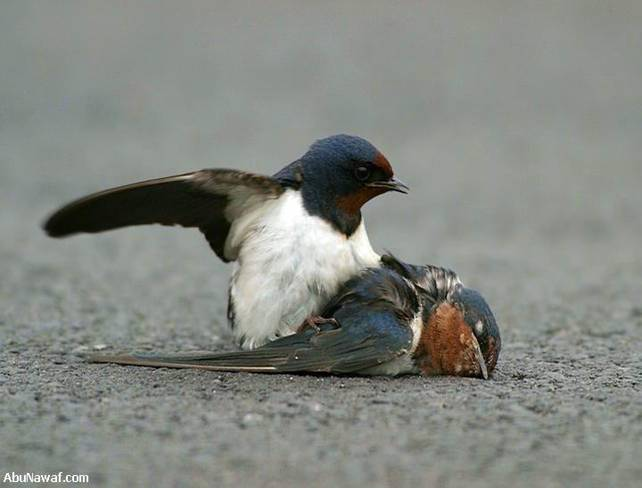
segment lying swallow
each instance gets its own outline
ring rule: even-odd
[[[98,355],[90,357],[91,361],[143,366],[179,368],[196,368],[218,371],[268,373],[321,373],[395,376],[403,374],[448,375],[480,377],[487,379],[495,367],[501,347],[499,331],[491,310],[478,292],[463,286],[457,275],[451,271],[431,266],[421,267],[392,262],[394,258],[387,256],[385,267],[368,269],[349,281],[325,308],[321,318],[305,321],[296,333],[266,344],[254,350],[228,353],[194,353],[179,355]],[[418,281],[410,280],[404,270],[416,275]]]
[[[199,228],[214,251],[224,262],[236,261],[229,288],[228,317],[241,348],[251,349],[278,337],[292,333],[306,317],[317,314],[344,282],[368,267],[378,266],[380,257],[371,247],[360,210],[367,201],[388,191],[407,193],[407,186],[395,178],[388,160],[368,141],[355,136],[337,135],[316,141],[304,155],[271,177],[228,169],[207,169],[186,174],[145,181],[102,191],[72,202],[58,210],[45,222],[44,229],[50,237],[63,237],[78,233],[95,233],[134,225],[151,224],[176,225]]]

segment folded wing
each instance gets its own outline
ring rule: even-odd
[[[219,371],[269,373],[284,373],[307,372],[344,374],[357,373],[390,361],[408,352],[412,342],[412,332],[407,326],[403,325],[395,313],[389,310],[358,311],[354,310],[340,318],[339,325],[323,325],[320,331],[309,329],[274,341],[254,350],[229,353],[198,353],[171,355],[148,355],[144,354],[122,355],[92,355],[90,361],[143,366],[178,368],[192,368]]]
[[[235,219],[261,205],[267,200],[277,198],[285,191],[279,181],[271,177],[227,169],[207,169],[181,175],[144,181],[99,192],[74,201],[55,212],[43,226],[48,235],[55,237],[63,237],[78,233],[95,233],[129,226],[149,224],[176,225],[199,228],[216,254],[225,261],[236,259],[232,252],[225,250],[225,244],[231,225]]]

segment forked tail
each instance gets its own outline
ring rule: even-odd
[[[184,353],[173,355],[142,354],[93,354],[85,357],[90,362],[153,367],[202,369],[215,371],[232,372],[278,373],[282,371],[277,366],[285,359],[275,354],[256,353],[259,351],[243,351],[231,353],[217,353],[204,352]]]

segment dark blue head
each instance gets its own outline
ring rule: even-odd
[[[407,192],[407,187],[398,181],[394,179],[394,173],[390,164],[383,154],[379,151],[368,141],[359,137],[342,134],[321,139],[315,142],[301,159],[304,181],[311,179],[318,185],[323,178],[328,184],[328,190],[339,195],[346,195],[368,190],[371,198],[386,191],[394,191]]]
[[[300,159],[275,176],[299,181],[306,208],[311,214],[324,217],[343,232],[349,235],[355,230],[361,220],[360,209],[366,202],[380,194],[390,191],[407,192],[407,186],[395,179],[393,170],[387,159],[373,145],[363,138],[341,134],[317,140]],[[298,175],[289,174],[298,171]]]
[[[310,162],[314,165],[314,161],[322,161],[338,163],[346,161],[365,162],[363,163],[372,162],[381,154],[370,142],[360,137],[342,134],[322,138],[312,144],[302,159]],[[391,169],[388,170],[392,173]]]
[[[489,371],[493,370],[496,364],[501,347],[501,342],[499,330],[494,316],[488,304],[480,293],[473,289],[461,286],[457,286],[448,294],[447,301],[463,314],[463,320],[472,331],[479,345]]]
[[[483,297],[476,291],[457,284],[448,294],[445,300],[435,304],[424,318],[425,322],[418,349],[415,355],[420,368],[425,375],[445,374],[488,378],[496,365],[501,346],[499,330],[492,312]]]

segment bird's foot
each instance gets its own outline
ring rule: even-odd
[[[332,328],[339,328],[339,323],[333,318],[326,318],[318,316],[310,316],[304,320],[297,330],[298,333],[300,333],[310,329],[314,330],[315,334],[321,332],[321,326],[326,325],[332,325]]]

